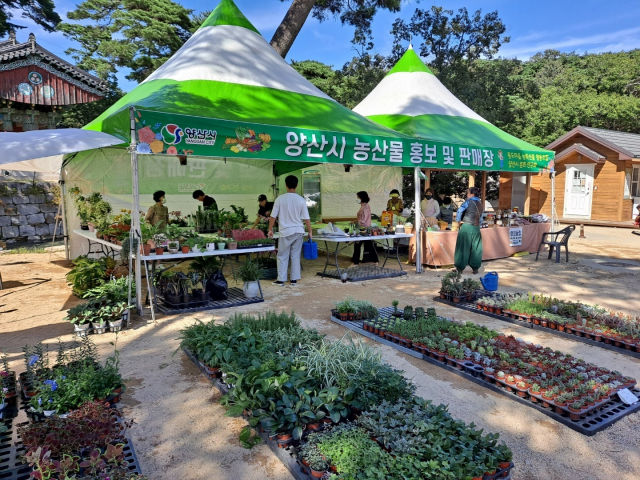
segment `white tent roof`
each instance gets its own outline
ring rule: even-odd
[[[1,152],[0,157],[0,164],[4,169],[11,170],[46,172],[51,172],[51,157],[56,156],[61,159],[60,155],[121,144],[123,140],[103,132],[79,129],[50,129],[21,132],[0,132],[0,139]]]

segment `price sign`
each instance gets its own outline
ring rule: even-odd
[[[637,402],[638,400],[634,393],[633,393],[627,388],[620,390],[617,393],[621,401],[628,405],[631,405]]]
[[[522,245],[522,227],[517,227],[513,228],[509,228],[509,244],[511,247],[520,246]]]

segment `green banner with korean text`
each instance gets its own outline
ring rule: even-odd
[[[544,150],[528,151],[440,142],[403,135],[387,136],[317,130],[190,116],[143,110],[137,110],[135,114],[137,141],[137,153],[142,154],[157,154],[270,160],[279,161],[427,168],[436,169],[533,172],[548,168],[553,159],[553,152]]]

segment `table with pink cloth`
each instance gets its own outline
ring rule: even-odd
[[[483,245],[483,261],[508,257],[519,252],[536,252],[540,243],[543,234],[550,231],[550,223],[533,223],[528,225],[522,225],[522,241],[520,246],[510,246],[510,240],[509,229],[514,227],[494,227],[481,229]],[[453,265],[456,242],[458,231],[422,231],[422,265],[434,266]],[[415,235],[410,239],[409,250],[409,262],[415,262]]]

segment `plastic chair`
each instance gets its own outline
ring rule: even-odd
[[[557,232],[548,232],[543,234],[542,238],[537,251],[535,260],[537,261],[542,245],[548,245],[549,249],[548,259],[550,260],[555,249],[556,254],[556,263],[560,262],[561,247],[564,246],[566,254],[566,262],[568,263],[569,256],[568,243],[569,238],[575,229],[575,225],[571,225]],[[546,240],[548,236],[550,239]]]

